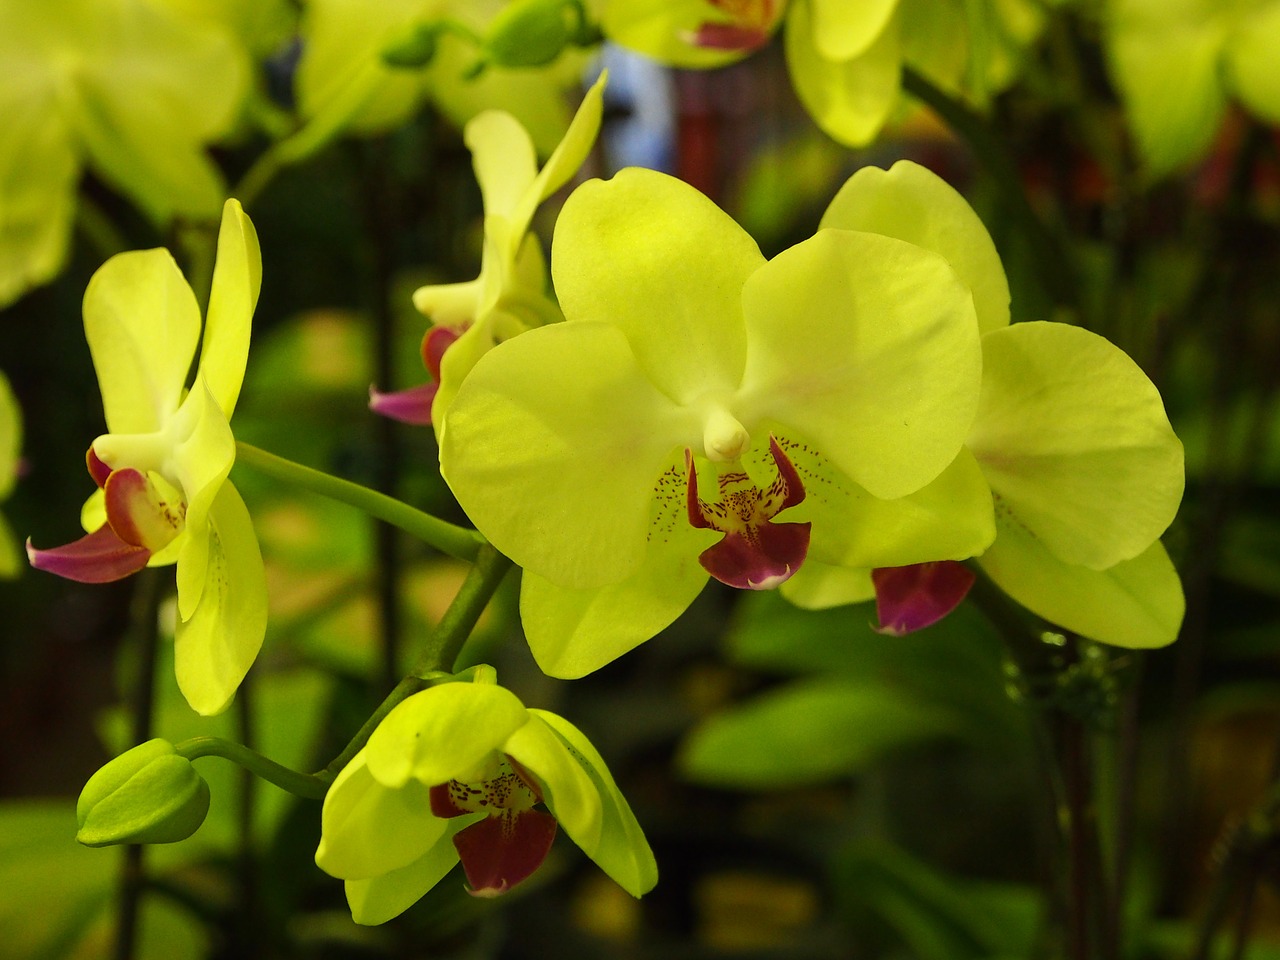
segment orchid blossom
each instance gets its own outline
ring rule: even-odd
[[[34,567],[82,582],[108,582],[150,566],[177,563],[176,673],[180,688],[193,708],[204,715],[225,710],[258,651],[265,631],[267,602],[263,563],[247,509],[228,477],[235,457],[235,443],[229,424],[244,376],[253,313],[261,282],[260,252],[253,225],[236,200],[225,204],[197,374],[189,389],[184,385],[202,332],[197,300],[167,249],[127,252],[109,259],[91,278],[84,300],[85,330],[102,394],[108,432],[94,440],[87,453],[88,469],[99,488],[81,514],[88,536],[65,546],[42,550],[27,546]]]
[[[899,104],[903,64],[912,66],[942,88],[961,93],[980,103],[1012,81],[1020,52],[1039,34],[1044,18],[1037,5],[1026,0],[985,0],[962,4],[947,0],[605,0],[601,15],[602,30],[613,41],[666,63],[686,67],[714,67],[729,63],[762,47],[785,19],[785,52],[792,83],[802,103],[819,126],[834,139],[849,146],[863,146],[874,140]]]
[[[1248,111],[1268,123],[1280,123],[1280,71],[1276,70],[1275,55],[1280,46],[1280,1],[1267,0],[1221,3],[1210,0],[1110,0],[1106,22],[1109,63],[1141,154],[1152,177],[1160,177],[1192,163],[1208,150],[1225,116],[1229,97],[1238,98]]]
[[[1179,579],[1158,538],[1173,520],[1184,492],[1183,453],[1156,388],[1128,356],[1100,336],[1069,324],[1046,322],[1009,323],[1009,292],[1000,260],[985,228],[962,197],[935,174],[906,160],[886,171],[871,167],[858,171],[837,194],[820,222],[823,229],[864,230],[910,242],[944,256],[971,290],[982,340],[983,371],[980,401],[961,456],[977,465],[995,500],[997,537],[985,552],[974,552],[983,571],[1015,600],[1046,619],[1096,640],[1131,647],[1156,647],[1174,641],[1182,618],[1183,600]],[[962,599],[973,577],[939,554],[925,570],[877,571],[873,574],[882,628],[904,633],[936,621]],[[819,606],[866,597],[865,572],[816,568],[802,572],[788,589],[802,604]]]
[[[484,202],[484,242],[480,275],[470,282],[420,287],[414,294],[414,306],[433,321],[422,342],[423,361],[433,381],[396,393],[371,392],[370,409],[410,424],[434,423],[438,436],[443,428],[443,416],[462,381],[478,359],[499,342],[546,322],[561,319],[559,309],[546,293],[547,273],[540,243],[528,230],[537,206],[576,174],[594,143],[601,122],[603,89],[604,75],[589,89],[566,135],[541,170],[537,168],[533,143],[527,131],[508,113],[488,110],[467,123],[465,135]]]
[[[380,924],[404,912],[461,861],[471,894],[487,898],[503,894],[529,877],[547,856],[559,824],[576,844],[625,890],[637,898],[651,889],[657,881],[657,866],[641,829],[598,752],[577,728],[554,713],[526,708],[514,694],[498,685],[491,667],[479,667],[472,682],[442,682],[397,704],[371,735],[367,744],[339,774],[325,797],[316,863],[329,874],[344,879],[353,918],[360,924]]]
[[[542,669],[562,678],[585,675],[659,632],[685,609],[711,576],[738,588],[772,588],[794,574],[810,555],[826,563],[885,567],[981,552],[994,536],[990,496],[975,464],[957,456],[975,408],[980,371],[977,325],[970,291],[943,258],[912,243],[861,232],[827,230],[766,262],[748,234],[694,188],[657,172],[628,168],[609,181],[587,181],[568,198],[555,227],[552,273],[567,321],[530,331],[495,348],[475,363],[448,412],[441,453],[442,474],[479,530],[524,569],[520,610],[532,650]]]
[[[174,217],[205,218],[216,216],[225,192],[220,173],[205,153],[206,146],[230,130],[248,85],[248,57],[226,31],[190,20],[164,4],[143,0],[6,0],[0,7],[0,113],[6,120],[0,143],[0,306],[58,274],[66,257],[79,177],[86,166],[137,204],[156,224],[168,224]]]

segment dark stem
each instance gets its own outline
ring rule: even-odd
[[[155,663],[159,639],[158,617],[162,593],[162,572],[156,569],[146,569],[139,574],[137,590],[133,599],[132,620],[138,657],[131,699],[131,739],[134,746],[152,739],[152,719],[154,708]],[[120,876],[116,918],[115,960],[133,960],[136,948],[139,913],[145,878],[144,847],[138,843],[125,846]]]
[[[964,104],[950,96],[910,67],[903,67],[902,87],[933,110],[970,148],[999,191],[1030,248],[1041,280],[1046,290],[1059,304],[1075,307],[1079,306],[1079,286],[1067,251],[1034,210],[1021,186],[1022,178],[1014,160],[997,135],[984,119]]]

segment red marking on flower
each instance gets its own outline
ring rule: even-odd
[[[444,326],[435,326],[428,330],[421,343],[421,352],[424,365],[434,380],[400,391],[382,392],[371,386],[369,392],[369,409],[378,414],[406,424],[424,426],[432,424],[432,411],[435,398],[438,392],[441,373],[440,367],[444,353],[461,335],[463,331]]]
[[[29,561],[32,567],[75,581],[87,583],[103,583],[115,581],[135,573],[145,567],[152,554],[149,549],[124,542],[118,537],[109,524],[105,524],[96,531],[66,545],[45,550],[36,550],[28,539],[26,546]]]
[[[705,22],[699,25],[691,39],[695,45],[707,48],[730,51],[751,52],[763,47],[767,42],[782,13],[782,3],[778,0],[708,0],[712,5],[732,18],[730,22]]]
[[[111,472],[111,467],[99,458],[91,445],[86,454],[86,465],[91,476],[100,489],[104,487]]]
[[[692,455],[686,450],[687,488],[687,507],[690,524],[696,528],[713,529],[725,534],[724,539],[701,553],[698,560],[708,572],[719,581],[740,589],[767,589],[777,586],[794,574],[806,557],[810,536],[810,523],[772,523],[772,518],[785,509],[804,501],[805,491],[800,476],[775,439],[770,437],[770,451],[778,472],[777,478],[763,491],[741,472],[723,474],[720,478],[721,501],[711,503],[700,499]]]
[[[430,804],[433,815],[445,819],[476,813],[485,813],[485,818],[461,830],[453,839],[468,880],[469,892],[476,896],[493,897],[502,894],[531,875],[547,856],[558,827],[553,817],[532,807],[541,800],[541,791],[529,773],[512,759],[504,757],[496,776],[477,783],[465,783],[455,780],[430,788]]]
[[[967,567],[957,561],[935,561],[901,567],[874,569],[871,575],[876,592],[877,614],[880,625],[876,632],[898,636],[932,625],[954,610],[964,599],[975,580],[975,574]]]
[[[186,507],[185,503],[168,503],[143,472],[130,468],[111,471],[104,486],[104,501],[108,522],[114,532],[124,543],[157,552],[173,541],[181,532],[184,524]]]

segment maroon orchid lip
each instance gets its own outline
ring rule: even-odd
[[[936,623],[955,609],[964,599],[976,578],[971,569],[956,561],[935,561],[900,567],[874,569],[871,575],[876,592],[877,615],[879,620],[878,632],[898,636],[918,630]]]
[[[431,425],[434,402],[439,388],[441,362],[445,352],[461,335],[463,331],[439,325],[430,329],[423,338],[421,349],[424,365],[433,379],[429,382],[399,391],[383,392],[370,386],[368,408],[375,413],[406,424],[421,426]]]
[[[708,502],[699,497],[696,471],[691,453],[686,450],[686,468],[688,473],[687,506],[690,525],[696,528],[716,530],[725,534],[724,539],[701,553],[698,559],[709,574],[721,582],[739,589],[769,589],[785,581],[797,571],[807,555],[810,537],[810,523],[773,523],[772,518],[785,509],[804,501],[805,491],[798,473],[775,439],[770,436],[770,452],[778,472],[777,478],[763,492],[742,471],[720,475],[720,501]]]
[[[477,813],[487,814],[484,818],[458,832],[453,839],[467,878],[469,891],[473,896],[494,897],[503,894],[533,874],[547,856],[557,831],[557,822],[550,814],[532,808],[542,799],[540,789],[530,774],[510,758],[505,758],[501,770],[494,778],[477,783],[463,783],[456,780],[430,788],[431,813],[443,819]]]
[[[75,581],[87,583],[104,583],[122,579],[145,568],[152,554],[147,548],[127,543],[116,535],[109,524],[104,524],[98,530],[63,546],[42,550],[34,548],[29,539],[26,546],[29,561],[32,567]]]
[[[769,33],[762,28],[718,23],[703,23],[693,34],[693,43],[697,46],[709,49],[749,53],[759,49],[769,41]]]

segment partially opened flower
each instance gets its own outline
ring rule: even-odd
[[[899,105],[903,65],[909,65],[946,89],[983,103],[990,93],[1008,85],[1015,75],[1018,57],[1039,33],[1045,17],[1036,4],[1021,0],[959,5],[947,0],[667,0],[604,0],[601,29],[614,41],[665,62],[686,67],[714,67],[733,61],[763,46],[785,19],[784,41],[789,72],[797,95],[817,124],[831,137],[849,146],[862,146],[874,140]]]
[[[0,371],[0,503],[8,498],[14,487],[18,476],[22,443],[22,423],[21,412],[6,376]],[[4,516],[0,513],[0,578],[9,578],[17,576],[22,568],[22,554],[16,539]]]
[[[209,218],[216,216],[225,192],[220,174],[204,148],[230,129],[248,85],[247,56],[226,31],[197,23],[162,4],[143,0],[6,0],[0,7],[0,110],[6,129],[0,147],[0,306],[53,277],[65,261],[80,174],[85,165],[132,200],[156,223],[165,225],[174,217]]]
[[[981,399],[961,457],[975,461],[995,497],[997,537],[977,562],[1002,589],[1034,612],[1084,636],[1125,646],[1148,647],[1173,642],[1182,617],[1183,599],[1177,575],[1158,540],[1177,512],[1184,485],[1182,446],[1174,434],[1155,386],[1126,354],[1100,336],[1068,324],[1045,322],[1009,324],[1008,289],[999,259],[983,225],[961,196],[934,173],[902,160],[887,171],[864,167],[845,184],[824,215],[822,227],[867,230],[916,243],[945,256],[971,289],[984,350]],[[954,570],[934,569],[881,573],[875,586],[883,625],[902,632],[928,625],[961,600],[971,579]],[[861,588],[858,577],[824,570],[809,574],[849,582],[851,600]],[[820,595],[818,583],[801,584],[801,594]],[[831,583],[821,585],[829,600],[839,593]]]
[[[641,829],[598,752],[575,726],[555,714],[525,707],[513,693],[496,685],[491,667],[477,669],[475,682],[444,682],[412,696],[391,711],[352,761],[340,772],[325,797],[317,865],[344,881],[353,916],[358,923],[378,924],[397,916],[419,899],[461,861],[471,894],[488,897],[503,894],[532,875],[548,854],[559,824],[576,844],[626,891],[638,897],[650,890],[658,880],[655,861]]]
[[[89,535],[63,547],[41,550],[27,546],[34,567],[82,582],[118,580],[147,566],[177,563],[178,622],[174,641],[178,683],[192,708],[209,715],[225,709],[260,648],[266,621],[266,592],[262,560],[247,509],[228,477],[236,453],[229,422],[243,382],[253,312],[260,288],[261,264],[256,232],[237,201],[228,200],[224,210],[203,341],[197,301],[167,249],[122,253],[110,259],[93,275],[84,298],[85,329],[98,378],[109,432],[94,440],[87,453],[88,470],[100,489],[85,506],[81,520]],[[194,383],[185,385],[198,344],[201,356]]]
[[[481,274],[474,280],[457,284],[423,286],[414,293],[414,305],[433,322],[422,343],[423,362],[433,378],[430,383],[391,394],[371,392],[371,409],[408,423],[433,423],[440,434],[444,414],[464,377],[480,357],[499,342],[561,316],[557,305],[546,293],[547,273],[540,243],[528,230],[538,205],[567,182],[578,171],[594,143],[601,122],[604,75],[589,89],[566,135],[540,171],[537,166],[534,146],[528,133],[510,113],[488,110],[467,123],[465,137],[482,193],[485,212]]]
[[[608,662],[669,625],[699,593],[709,574],[737,588],[768,588],[787,580],[810,555],[827,563],[885,566],[979,553],[993,536],[990,496],[972,460],[953,464],[972,417],[980,373],[977,326],[968,289],[942,257],[902,240],[853,231],[825,231],[766,262],[750,236],[701,194],[677,179],[633,168],[606,182],[589,181],[572,194],[556,222],[552,272],[567,322],[532,330],[491,350],[474,365],[448,412],[441,453],[442,473],[479,530],[524,569],[521,605],[526,634],[541,667],[556,676],[581,676]],[[929,496],[909,497],[936,480]]]
[[[1109,63],[1141,153],[1152,176],[1159,177],[1194,162],[1206,152],[1218,131],[1230,98],[1237,98],[1249,112],[1270,123],[1280,123],[1280,75],[1274,59],[1280,46],[1280,1],[1264,0],[1224,3],[1214,0],[1110,0],[1107,21]]]

